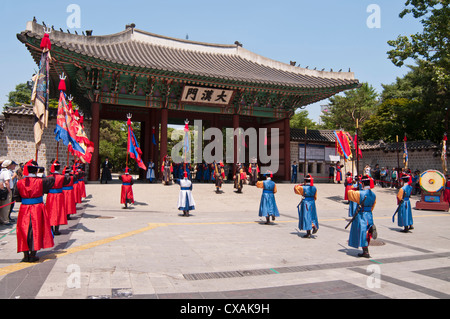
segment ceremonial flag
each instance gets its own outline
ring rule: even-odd
[[[339,154],[344,157],[345,160],[348,160],[352,158],[350,143],[348,136],[345,132],[341,131],[338,132],[334,131],[334,132],[336,139],[336,149]]]
[[[57,120],[56,127],[54,131],[56,141],[62,141],[64,145],[66,145],[71,153],[86,162],[90,163],[93,150],[92,142],[88,146],[82,141],[81,137],[77,137],[80,126],[76,120],[74,120],[74,115],[71,103],[68,105],[64,91],[65,91],[65,76],[60,76],[61,81],[59,85],[60,95],[58,105]]]
[[[406,170],[408,167],[408,157],[407,144],[407,140],[406,133],[404,137],[403,154],[403,162]]]
[[[73,113],[72,101],[70,98],[69,103],[69,111],[71,111],[72,115],[71,130],[70,128],[69,132],[73,132],[75,140],[84,151],[73,154],[77,156],[84,162],[91,163],[92,154],[94,151],[94,143],[89,140],[84,130],[82,123],[84,122],[84,118],[79,115],[78,109]],[[72,147],[69,145],[69,149]]]
[[[183,149],[184,151],[185,161],[183,162],[187,163],[187,155],[190,151],[190,137],[189,126],[189,122],[186,118],[184,130],[185,134],[184,139],[184,144]]]
[[[127,122],[128,128],[128,140],[127,151],[130,155],[130,157],[134,159],[137,163],[140,168],[144,170],[148,170],[147,169],[142,159],[142,152],[137,141],[133,130],[131,124],[131,120],[129,117]]]
[[[155,129],[155,128],[154,126],[152,129],[152,141],[155,146],[156,144]]]
[[[441,155],[442,165],[443,171],[446,176],[447,172],[447,150],[446,143],[447,139],[447,135],[445,132],[443,140],[443,145]]]
[[[32,79],[34,83],[31,98],[31,102],[33,106],[33,111],[35,115],[34,133],[36,148],[40,146],[44,129],[48,127],[48,115],[49,93],[49,82],[50,62],[51,58],[50,54],[51,44],[48,33],[46,32],[41,42],[40,46],[42,50],[41,58],[39,66],[39,71]]]
[[[355,147],[355,151],[356,151],[359,158],[362,159],[363,155],[362,157],[362,152],[360,148],[359,149],[358,140],[358,136],[356,131],[355,134],[354,140],[351,141],[353,142]],[[351,136],[349,134],[349,136],[351,140]]]

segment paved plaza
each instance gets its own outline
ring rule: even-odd
[[[356,257],[361,250],[347,246],[349,229],[344,229],[348,221],[348,206],[344,201],[344,184],[316,184],[318,192],[317,206],[320,230],[310,239],[301,238],[306,232],[298,230],[297,206],[301,197],[293,193],[294,184],[278,183],[276,199],[281,216],[268,226],[257,214],[262,190],[245,184],[242,195],[235,193],[232,184],[225,184],[221,194],[216,194],[214,184],[194,184],[193,192],[197,207],[190,217],[184,217],[177,209],[178,185],[147,184],[138,182],[133,186],[136,202],[130,209],[123,209],[120,203],[120,184],[115,180],[108,184],[90,183],[86,185],[88,197],[78,207],[78,212],[68,225],[61,227],[62,235],[55,237],[55,248],[37,252],[41,260],[34,264],[20,262],[22,255],[17,253],[15,226],[0,228],[0,298],[5,299],[187,299],[339,299],[446,299],[450,297],[450,212],[413,210],[415,229],[410,233],[401,233],[399,228],[391,219],[396,207],[395,190],[376,187],[377,202],[374,212],[374,221],[378,230],[378,237],[370,247],[371,259]],[[419,196],[412,196],[412,204],[419,200]],[[12,217],[17,219],[17,203]]]

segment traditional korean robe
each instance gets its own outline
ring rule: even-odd
[[[81,185],[79,181],[79,175],[77,174],[78,175],[74,175],[73,184],[73,192],[76,204],[82,203],[81,191],[80,187]]]
[[[155,169],[154,171],[155,164],[153,162],[149,162],[147,171],[146,178],[147,179],[152,183],[155,178]]]
[[[364,205],[359,212],[357,216],[352,223],[350,231],[348,245],[355,248],[364,247],[368,247],[370,238],[367,237],[370,236],[369,230],[373,225],[373,216],[372,212],[375,206],[376,202],[376,194],[369,189],[365,189],[360,191],[356,191],[350,190],[348,193],[349,200],[356,203],[360,205],[364,200]]]
[[[43,249],[54,247],[54,242],[50,223],[50,219],[46,210],[43,199],[44,193],[54,186],[54,178],[41,178],[31,175],[22,179],[17,182],[17,189],[22,202],[19,211],[16,231],[17,237],[17,252],[37,251]]]
[[[344,200],[347,200],[348,202],[348,190],[352,189],[352,184],[353,180],[351,176],[347,176],[349,177],[346,177],[345,188]]]
[[[54,183],[53,187],[49,191],[46,200],[46,204],[45,204],[47,212],[50,218],[50,225],[52,226],[67,225],[67,215],[65,211],[65,198],[63,192],[63,187],[70,183],[69,177],[58,173],[52,173],[51,175],[54,179]]]
[[[350,201],[349,202],[348,216],[350,217],[353,217],[357,209],[358,205],[356,202]],[[349,190],[354,190],[352,191],[358,190],[362,190],[362,185],[358,183],[354,183]]]
[[[255,164],[250,164],[249,173],[251,174],[250,183],[252,185],[256,185],[258,181],[258,175],[260,171],[258,166],[255,162]]]
[[[86,174],[82,169],[79,173],[78,177],[78,181],[80,193],[81,198],[86,198],[86,188],[84,178]]]
[[[101,184],[104,180],[106,182],[112,180],[111,170],[112,166],[112,164],[108,161],[107,163],[106,161],[102,163],[102,169],[101,180]]]
[[[450,204],[450,179],[448,179],[445,186],[444,195],[444,201],[449,202]]]
[[[125,174],[120,176],[120,180],[122,181],[121,192],[121,204],[132,203],[134,203],[134,197],[132,187],[133,183],[133,179],[131,175],[127,174]]]
[[[299,195],[304,196],[304,198],[298,206],[299,225],[298,226],[299,230],[310,230],[313,228],[313,224],[318,230],[319,226],[317,212],[315,202],[317,198],[317,190],[315,186],[308,186],[296,185],[294,188],[294,192]]]
[[[173,172],[173,167],[169,160],[165,160],[162,166],[163,176],[163,181],[165,184],[169,184],[171,179],[171,175]]]
[[[259,210],[259,217],[266,217],[271,216],[280,217],[274,194],[277,192],[276,184],[270,179],[263,181],[258,181],[256,184],[257,188],[262,188],[263,192],[261,198]]]
[[[413,225],[412,209],[411,208],[410,198],[412,190],[412,186],[408,184],[407,184],[400,188],[400,189],[397,195],[398,204],[403,198],[403,203],[401,204],[400,205],[397,216],[398,226],[404,227]]]
[[[69,181],[63,188],[64,199],[65,211],[66,215],[71,215],[76,214],[76,201],[74,191],[74,180],[76,179],[76,175],[69,174],[67,175],[69,180]]]
[[[178,201],[178,209],[184,211],[196,210],[195,209],[195,201],[192,194],[192,190],[193,186],[191,181],[186,178],[178,180],[175,180],[176,183],[180,185],[180,191]]]
[[[335,176],[336,182],[340,182],[342,180],[342,176],[341,167],[339,166],[337,167],[336,168],[336,178]]]

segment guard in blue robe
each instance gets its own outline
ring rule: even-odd
[[[266,224],[270,224],[270,217],[272,217],[272,220],[275,220],[275,217],[279,217],[279,213],[274,195],[277,191],[276,184],[271,179],[273,174],[269,172],[266,174],[270,174],[265,181],[258,181],[256,184],[257,188],[262,188],[263,192],[261,198],[259,210],[259,217],[266,217]]]
[[[294,192],[299,195],[303,196],[302,200],[298,206],[299,224],[298,226],[299,230],[306,230],[307,234],[302,237],[304,238],[311,238],[311,230],[313,235],[318,231],[319,227],[318,219],[315,201],[317,198],[317,190],[315,186],[313,186],[313,179],[309,174],[305,177],[303,186],[299,184],[294,187]]]
[[[410,197],[413,189],[411,185],[412,181],[411,177],[409,175],[405,175],[401,178],[405,184],[399,191],[397,195],[397,199],[400,206],[398,211],[397,222],[398,226],[405,228],[401,231],[406,233],[410,232],[410,230],[414,229],[413,224],[412,210],[411,208]]]
[[[377,235],[375,226],[373,222],[373,216],[372,212],[376,203],[376,195],[371,189],[371,179],[367,176],[362,176],[361,182],[363,186],[363,190],[349,190],[348,195],[349,200],[356,203],[361,206],[356,216],[351,225],[348,243],[349,246],[356,248],[363,247],[363,253],[357,255],[360,257],[370,258],[368,247],[372,238],[376,239]]]

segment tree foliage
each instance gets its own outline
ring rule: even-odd
[[[356,121],[358,121],[360,126],[372,115],[376,112],[378,101],[378,95],[373,87],[367,83],[363,83],[359,88],[344,92],[344,95],[339,95],[329,98],[330,103],[328,112],[321,116],[323,123],[323,127],[327,129],[341,129],[353,132],[356,128]]]
[[[298,112],[290,119],[290,127],[292,128],[296,128],[303,129],[308,126],[308,129],[316,129],[319,127],[318,126],[314,121],[309,118],[308,119],[309,112],[306,110],[302,110]]]
[[[388,41],[388,44],[394,48],[388,52],[388,57],[396,66],[400,66],[404,65],[405,61],[410,58],[417,60],[421,60],[422,66],[431,76],[431,80],[436,87],[436,93],[440,95],[441,103],[448,107],[449,98],[450,76],[450,11],[449,0],[408,0],[405,4],[405,8],[399,15],[401,19],[406,15],[412,14],[414,18],[419,18],[423,26],[423,31],[409,36],[400,35],[396,40]]]
[[[23,104],[30,104],[31,102],[31,95],[32,91],[27,84],[28,83],[21,83],[17,85],[16,84],[15,90],[10,92],[8,95],[8,101],[4,106],[8,108],[11,107],[19,106]]]
[[[362,132],[364,140],[376,140],[381,139],[387,142],[395,142],[397,136],[402,137],[406,133],[408,140],[430,140],[438,143],[442,138],[447,122],[447,112],[441,105],[436,83],[431,80],[432,75],[429,69],[423,67],[423,64],[419,61],[417,66],[408,66],[411,70],[402,78],[397,78],[395,83],[387,85],[383,85],[383,92],[381,95],[381,104],[377,111],[363,126]]]

